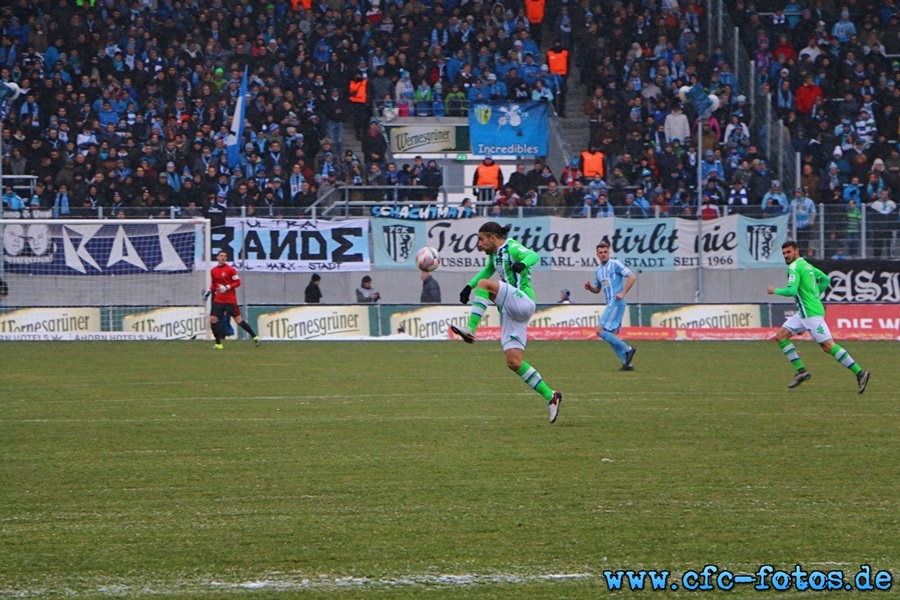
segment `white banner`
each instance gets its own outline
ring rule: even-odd
[[[95,307],[69,307],[65,308],[55,307],[38,307],[10,311],[0,315],[0,334],[36,336],[43,336],[38,339],[71,339],[71,335],[101,332],[100,309]]]
[[[694,268],[700,266],[717,269],[735,269],[738,265],[738,244],[737,235],[738,215],[732,215],[712,220],[698,220],[674,219],[677,226],[677,248],[674,254],[676,269]]]
[[[414,153],[418,154],[451,151],[456,150],[456,133],[457,127],[453,125],[435,125],[397,126],[388,128],[391,150],[394,154]]]
[[[693,305],[651,314],[651,327],[681,328],[685,329],[698,328],[730,329],[737,328],[756,328],[761,327],[760,305],[753,304],[735,305]]]
[[[448,339],[448,329],[451,324],[460,327],[467,324],[470,311],[469,307],[461,306],[457,307],[447,306],[433,306],[395,313],[390,316],[391,331],[400,334],[405,334],[416,339]],[[489,308],[481,322],[486,326],[499,326],[499,317],[495,309]]]
[[[556,306],[537,310],[529,322],[529,327],[586,327],[595,328],[599,326],[600,318],[606,307],[606,304],[586,305],[563,304]],[[630,311],[626,310],[622,320],[622,327],[630,327]]]
[[[337,221],[328,221],[293,219],[282,219],[228,218],[225,226],[213,229],[212,258],[223,248],[239,270],[278,272],[304,272],[371,271],[371,262],[369,248],[369,222],[366,218]]]
[[[369,315],[369,308],[360,306],[323,306],[319,307],[303,306],[260,315],[257,321],[259,337],[266,340],[311,340],[367,337],[371,335]]]
[[[162,308],[140,313],[131,314],[124,317],[122,323],[122,331],[159,336],[153,339],[210,339],[211,335],[207,314],[203,307],[174,307]]]

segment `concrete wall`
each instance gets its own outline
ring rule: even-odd
[[[9,296],[0,299],[0,306],[187,305],[199,302],[204,285],[204,273],[197,273],[189,276],[47,277],[36,278],[7,274],[5,278],[9,285]],[[777,297],[768,296],[765,291],[766,285],[784,286],[785,269],[716,270],[667,272],[637,272],[638,281],[628,297],[629,303],[759,303],[788,301]],[[263,304],[294,305],[303,304],[304,291],[312,275],[308,273],[276,274],[244,271],[242,275],[243,287],[237,292],[241,304]],[[583,289],[584,281],[593,280],[593,271],[537,271],[533,279],[539,303],[554,303],[559,300],[561,289],[570,289],[574,303],[597,303],[600,298]],[[383,303],[415,304],[419,302],[422,287],[420,271],[374,270],[370,273],[374,288],[381,293]],[[336,304],[356,303],[355,290],[365,272],[322,273],[323,303]],[[443,304],[458,303],[458,292],[475,273],[442,272],[439,268],[433,275],[441,286]],[[702,277],[702,295],[698,296],[698,279]]]

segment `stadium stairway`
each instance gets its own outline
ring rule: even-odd
[[[586,86],[581,82],[577,67],[571,69],[568,81],[568,89],[566,101],[566,118],[559,118],[563,134],[575,155],[580,155],[580,152],[587,149],[589,134],[588,119],[583,110],[584,103],[587,97]],[[565,165],[550,165],[555,175],[559,176]]]

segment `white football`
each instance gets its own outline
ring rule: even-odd
[[[435,248],[428,246],[423,247],[417,252],[415,260],[418,267],[421,271],[431,272],[437,269],[440,264],[440,257],[438,252]]]

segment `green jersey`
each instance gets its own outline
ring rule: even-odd
[[[818,316],[825,317],[825,308],[821,301],[820,296],[827,288],[830,282],[829,277],[823,272],[812,265],[802,258],[797,258],[788,267],[788,285],[783,288],[778,288],[773,291],[776,295],[794,297],[801,318],[805,318]]]
[[[536,301],[531,282],[531,267],[539,261],[539,256],[533,251],[525,247],[515,239],[507,239],[504,245],[499,248],[496,253],[488,256],[487,265],[467,284],[474,288],[481,279],[489,278],[496,272],[501,280],[522,291],[532,300]],[[517,262],[523,262],[528,268],[519,273],[513,272],[512,265]]]

